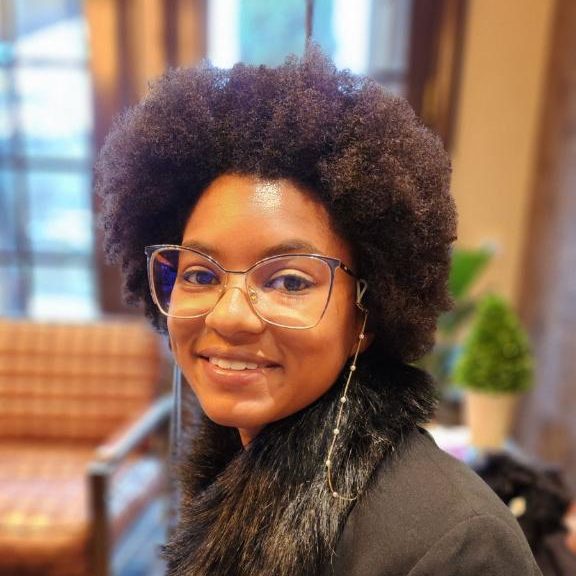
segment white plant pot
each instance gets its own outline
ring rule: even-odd
[[[519,397],[517,393],[490,393],[466,391],[465,414],[466,422],[470,430],[470,440],[473,447],[480,449],[501,449],[508,438],[511,430]]]

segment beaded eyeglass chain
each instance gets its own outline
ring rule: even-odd
[[[348,375],[340,399],[335,425],[332,431],[332,438],[325,462],[327,483],[330,492],[333,498],[337,498],[348,501],[353,501],[357,499],[357,496],[349,496],[341,495],[335,488],[332,481],[332,457],[340,431],[340,427],[345,406],[348,400],[348,391],[353,375],[356,370],[356,363],[364,339],[366,338],[365,331],[368,315],[368,311],[362,304],[362,298],[367,288],[367,283],[362,280],[358,280],[357,287],[356,306],[363,311],[364,315],[361,331],[358,336],[358,340],[357,347],[350,365]]]

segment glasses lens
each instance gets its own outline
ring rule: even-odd
[[[326,261],[313,256],[282,256],[264,262],[254,268],[248,276],[247,283],[250,299],[254,308],[262,318],[277,325],[295,328],[305,328],[314,326],[322,317],[330,295],[332,280],[332,270]]]
[[[184,318],[191,318],[205,314],[213,308],[218,300],[222,287],[222,271],[211,261],[201,254],[188,250],[170,248],[160,250],[154,253],[151,262],[151,280],[158,304],[163,313],[169,316]]]
[[[260,263],[248,272],[246,285],[250,302],[255,312],[263,319],[276,325],[293,328],[308,328],[316,325],[321,318],[327,305],[331,292],[333,273],[329,264],[321,258],[306,255],[294,256],[287,255],[270,259]],[[192,250],[177,248],[164,248],[153,253],[150,263],[150,278],[159,308],[168,316],[182,318],[194,318],[208,313],[215,307],[222,293],[226,274],[220,267],[205,256]]]

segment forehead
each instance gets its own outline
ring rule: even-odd
[[[273,252],[275,246],[294,246],[286,251],[314,252],[338,258],[350,264],[350,251],[346,242],[333,230],[327,209],[304,188],[288,180],[264,180],[249,176],[225,175],[214,180],[201,195],[185,226],[182,243],[200,246],[224,263],[228,260],[246,265]]]

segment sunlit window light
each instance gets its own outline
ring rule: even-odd
[[[208,44],[207,51],[208,59],[216,66],[223,68],[229,68],[234,64],[239,61],[240,57],[239,0],[210,0],[208,3]]]
[[[336,48],[333,57],[334,62],[338,68],[346,68],[356,73],[366,73],[368,68],[370,37],[370,17],[372,0],[334,0],[332,24],[336,44]]]

